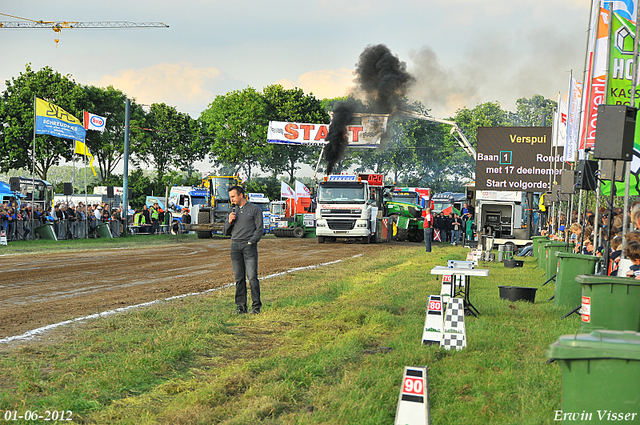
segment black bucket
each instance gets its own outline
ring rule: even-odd
[[[505,299],[511,301],[526,301],[534,303],[535,301],[535,295],[538,288],[525,287],[503,286],[499,286],[499,293],[501,299]]]
[[[512,268],[519,267],[523,267],[524,263],[524,261],[522,260],[516,260],[510,259],[512,260],[505,260],[504,263],[505,268]]]

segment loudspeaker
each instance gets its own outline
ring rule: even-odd
[[[18,177],[10,177],[9,181],[10,185],[10,189],[12,192],[16,192],[20,191],[20,178]]]
[[[561,174],[561,182],[560,189],[562,194],[572,194],[576,191],[574,190],[575,180],[575,172],[572,170],[563,170]]]
[[[637,108],[632,107],[625,105],[599,105],[598,109],[596,133],[594,149],[594,158],[601,159],[605,159],[631,161],[633,156],[633,150]]]
[[[551,202],[558,202],[558,196],[560,188],[560,185],[554,183],[553,185],[552,183],[552,187],[550,199]]]
[[[73,187],[72,183],[63,183],[63,195],[68,196],[73,195]]]
[[[603,180],[611,180],[613,172],[613,160],[602,160],[602,167],[600,171],[600,178]],[[624,181],[625,173],[625,161],[617,161],[616,164],[616,171],[615,180],[619,182]]]
[[[127,193],[127,199],[130,201],[132,199],[133,193],[131,188],[128,188]]]
[[[597,178],[596,174],[598,170],[598,162],[589,160],[581,160],[579,163],[576,178],[576,189],[581,190],[596,190],[597,186]]]
[[[551,206],[552,202],[551,196],[551,192],[546,192],[543,199],[543,204],[546,208],[547,207]]]
[[[114,197],[114,193],[113,186],[107,186],[107,198],[112,198]]]

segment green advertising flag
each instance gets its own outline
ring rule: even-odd
[[[613,14],[609,66],[607,98],[605,103],[609,105],[629,105],[632,85],[632,74],[634,62],[633,56],[635,32],[635,25],[614,12]],[[636,196],[640,194],[638,187],[640,162],[640,125],[636,125],[634,144],[634,153],[633,160],[627,164],[631,169],[630,180],[630,196]],[[616,196],[624,196],[625,188],[625,182],[616,182]],[[605,181],[601,186],[603,192],[607,197],[610,192],[611,181]],[[636,108],[640,103],[640,88],[636,87],[634,101]]]

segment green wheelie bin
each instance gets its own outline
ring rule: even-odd
[[[562,252],[556,252],[556,256],[558,260],[558,273],[556,279],[554,305],[575,308],[581,304],[582,286],[576,282],[576,277],[580,275],[590,275],[594,274],[596,263],[601,259],[596,256]]]
[[[559,362],[562,373],[562,409],[551,412],[554,421],[561,421],[565,424],[591,424],[612,422],[635,424],[640,423],[640,398],[638,389],[640,385],[640,333],[625,331],[606,331],[602,330],[584,334],[562,336],[550,346],[546,356]]]
[[[552,241],[544,244],[545,260],[545,267],[546,275],[545,280],[549,280],[557,274],[558,261],[556,256],[556,252],[567,252],[567,246],[566,242],[558,241]],[[575,245],[571,242],[568,246],[568,252],[572,252]]]
[[[112,238],[111,230],[110,230],[108,221],[97,226],[96,229],[97,233],[100,238]]]
[[[45,223],[35,229],[36,233],[40,236],[41,239],[46,240],[52,240],[56,241],[58,240],[53,229],[53,225],[49,223]]]
[[[538,259],[540,254],[539,253],[540,248],[544,242],[549,240],[548,236],[532,236],[531,238],[533,242],[533,248],[532,252],[534,259]],[[541,268],[540,264],[539,263],[539,268]]]
[[[586,333],[600,329],[640,332],[640,281],[634,278],[610,276],[582,275],[576,277],[576,281],[582,285],[582,302],[581,306],[582,332]]]

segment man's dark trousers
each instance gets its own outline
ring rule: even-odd
[[[424,239],[426,247],[426,252],[431,252],[431,246],[433,229],[431,228],[424,228]]]
[[[243,307],[247,305],[247,294],[246,279],[248,279],[250,284],[253,309],[259,311],[262,305],[260,297],[260,290],[257,271],[258,259],[257,245],[244,242],[236,242],[232,241],[230,251],[233,270],[236,283],[236,292],[235,299],[236,305]]]

